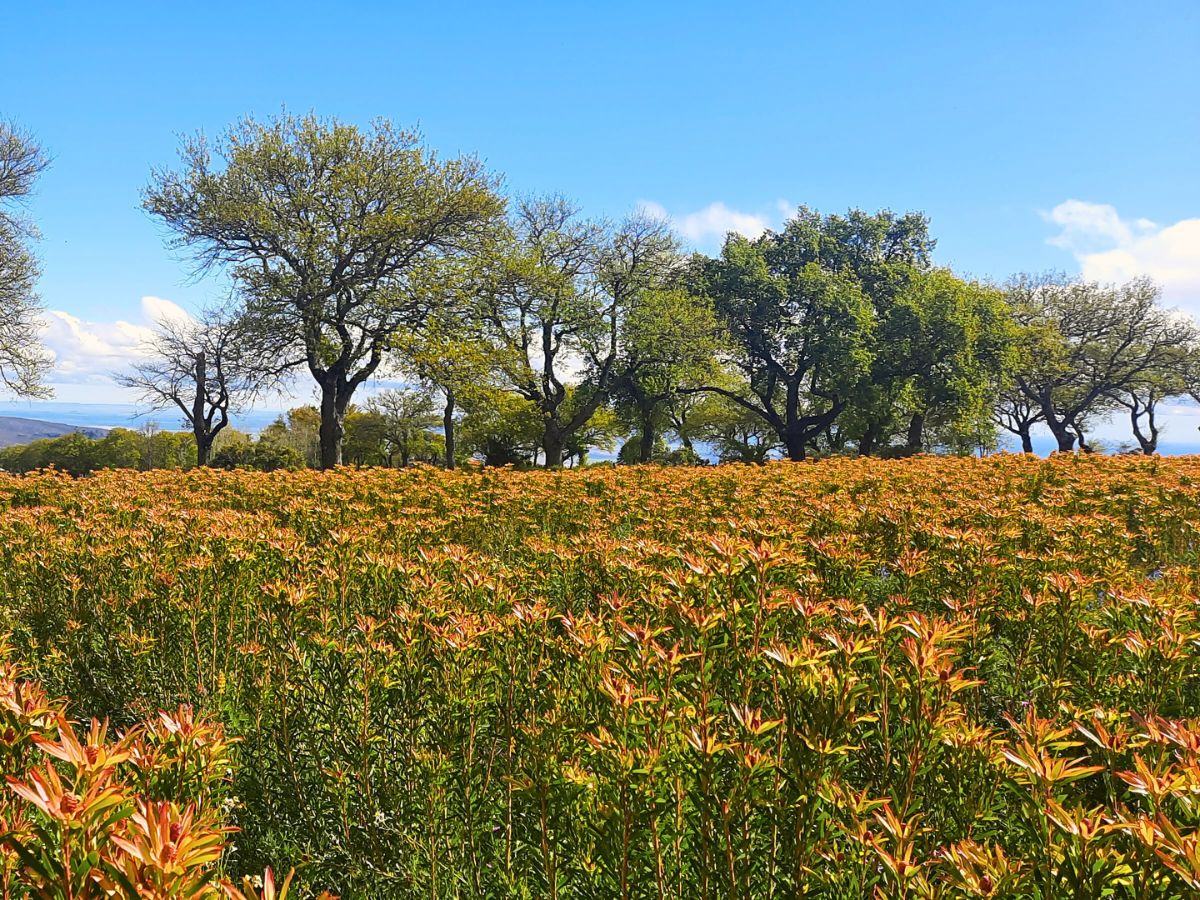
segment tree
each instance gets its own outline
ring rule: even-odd
[[[117,375],[117,383],[138,392],[140,402],[156,410],[175,408],[182,413],[194,436],[198,466],[209,465],[214,439],[230,422],[230,414],[251,401],[272,379],[273,365],[256,359],[247,339],[245,323],[240,318],[213,311],[201,319],[170,319],[159,322],[145,360],[134,365],[131,372]]]
[[[802,261],[793,251],[801,246],[786,231],[782,236],[769,232],[754,241],[730,234],[719,259],[698,261],[700,292],[712,298],[717,314],[730,332],[732,349],[728,359],[745,380],[745,391],[710,385],[703,389],[717,393],[763,419],[774,432],[791,460],[803,460],[817,436],[826,431],[849,404],[863,378],[869,376],[876,323],[873,307],[853,274],[825,269],[816,261]]]
[[[1031,399],[1016,383],[1005,386],[997,392],[993,414],[995,423],[1020,439],[1023,453],[1033,453],[1032,429],[1044,421],[1041,404]]]
[[[252,440],[248,436],[239,434],[233,439],[226,439],[213,455],[211,465],[216,468],[235,469],[251,469],[268,472],[284,469],[298,469],[304,467],[304,460],[295,449],[261,437],[257,440]]]
[[[726,395],[707,394],[691,412],[690,425],[693,439],[711,444],[721,462],[765,463],[780,445],[776,430],[760,415],[744,404],[736,402]]]
[[[487,466],[510,466],[525,467],[533,464],[543,430],[543,419],[540,412],[533,403],[509,391],[495,389],[489,392],[480,392],[473,397],[459,426],[462,447],[469,454],[480,459]]]
[[[1184,347],[1168,356],[1162,365],[1136,379],[1110,395],[1111,400],[1128,414],[1133,435],[1143,453],[1149,455],[1156,453],[1162,424],[1157,420],[1158,404],[1169,398],[1189,395],[1189,378],[1197,363],[1197,347]]]
[[[440,307],[427,321],[421,331],[399,336],[394,348],[399,371],[437,390],[442,396],[441,424],[443,437],[443,466],[448,469],[455,469],[458,451],[456,434],[460,410],[484,400],[492,390],[496,368],[495,347],[479,336],[469,320],[474,310],[459,292],[455,300]]]
[[[623,322],[621,378],[616,391],[618,402],[631,419],[638,438],[636,462],[651,462],[664,430],[670,429],[670,406],[683,390],[711,383],[718,375],[719,325],[710,302],[678,288],[643,291],[636,299]]]
[[[372,397],[367,409],[379,417],[379,435],[387,463],[390,467],[397,456],[400,466],[407,466],[415,459],[427,460],[435,456],[435,450],[440,444],[433,431],[439,424],[436,399],[430,391],[419,389],[390,389]]]
[[[1083,439],[1087,419],[1106,412],[1133,385],[1142,384],[1170,370],[1180,353],[1196,343],[1196,327],[1189,321],[1160,306],[1161,291],[1148,279],[1137,279],[1123,285],[1111,286],[1053,276],[1020,276],[1009,283],[1008,297],[1025,332],[1026,351],[1014,381],[1025,400],[1037,405],[1042,421],[1050,428],[1060,451],[1072,451]]]
[[[1001,291],[983,285],[961,280],[944,268],[914,274],[893,302],[890,313],[881,326],[879,344],[895,357],[905,359],[909,376],[903,409],[907,414],[904,450],[911,453],[924,449],[926,427],[930,425],[944,431],[970,432],[986,439],[997,387],[1009,379],[1016,362],[1017,329]]]
[[[34,141],[11,125],[0,122],[0,383],[19,396],[48,396],[43,380],[50,366],[50,358],[40,340],[42,307],[34,290],[39,271],[36,259],[28,248],[28,242],[37,236],[36,228],[19,212],[19,204],[30,195],[37,178],[48,165],[47,159]]]
[[[610,404],[601,404],[584,424],[570,434],[564,445],[564,464],[586,466],[589,452],[594,449],[610,452],[616,448],[618,440],[627,431]],[[568,396],[564,405],[569,416],[577,402],[587,402],[588,395],[580,392],[576,386],[568,386]]]
[[[320,465],[320,411],[314,406],[303,406],[289,410],[285,416],[281,415],[261,432],[258,439],[295,452],[305,466],[312,468]]]
[[[541,445],[546,467],[561,467],[567,446],[610,397],[622,374],[620,340],[624,318],[641,292],[662,286],[679,265],[675,242],[664,223],[644,216],[631,217],[615,230],[580,218],[575,208],[560,198],[523,201],[517,205],[507,238],[488,271],[481,277],[479,316],[484,336],[496,347],[496,369],[506,389],[537,407],[542,419]],[[569,386],[576,388],[568,405]]]
[[[193,252],[200,271],[226,267],[244,298],[262,356],[279,360],[281,367],[306,367],[320,392],[320,464],[325,468],[340,464],[345,415],[356,390],[378,370],[396,334],[418,328],[443,292],[437,286],[447,259],[472,252],[504,210],[494,182],[475,158],[441,160],[421,145],[419,136],[379,121],[367,130],[310,116],[285,116],[266,125],[249,119],[227,132],[214,154],[202,136],[186,141],[182,153],[182,172],[156,171],[144,197],[144,207],[176,233],[172,246]]]

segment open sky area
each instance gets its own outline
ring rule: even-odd
[[[58,361],[51,380],[61,401],[111,403],[126,399],[108,376],[132,359],[155,317],[196,308],[222,296],[219,280],[190,280],[188,265],[164,249],[163,233],[138,205],[152,168],[173,166],[182,134],[217,133],[244,115],[268,117],[285,108],[365,123],[378,116],[419,129],[443,154],[477,153],[515,193],[562,193],[596,216],[618,217],[642,205],[668,216],[689,245],[714,253],[728,229],[750,234],[778,226],[798,203],[832,213],[852,207],[924,210],[931,219],[938,260],[963,274],[1000,281],[1019,271],[1065,270],[1108,281],[1147,273],[1162,282],[1168,302],[1200,314],[1200,3],[1144,2],[874,3],[441,4],[373,3],[3,3],[0,114],[35,135],[53,159],[28,210],[41,229],[42,297],[50,313],[46,338]]]

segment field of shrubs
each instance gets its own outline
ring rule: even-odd
[[[0,760],[9,784],[0,803],[2,897],[277,897],[289,872],[291,897],[401,898],[1194,897],[1200,889],[1200,459],[1004,457],[850,461],[688,469],[639,467],[554,473],[339,470],[330,473],[104,472],[82,480],[51,474],[0,479]]]

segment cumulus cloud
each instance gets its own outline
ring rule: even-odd
[[[49,380],[51,384],[112,386],[112,372],[126,369],[133,362],[145,355],[156,324],[164,322],[188,320],[189,314],[170,300],[148,296],[141,299],[141,321],[89,321],[62,310],[48,310],[42,339],[53,357],[53,367]]]
[[[702,246],[717,245],[730,231],[751,238],[757,238],[784,217],[792,208],[786,201],[781,200],[776,202],[770,213],[741,211],[732,208],[720,201],[716,201],[696,211],[671,214],[660,203],[645,201],[639,204],[641,210],[650,215],[667,220],[679,234],[694,244]]]
[[[1073,253],[1085,278],[1103,282],[1121,282],[1145,274],[1162,286],[1165,302],[1200,316],[1200,218],[1188,218],[1165,226],[1143,218],[1125,219],[1110,205],[1068,199],[1044,215],[1046,220],[1059,227],[1061,231],[1048,242]]]

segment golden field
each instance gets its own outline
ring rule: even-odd
[[[1,802],[5,897],[47,896],[63,854],[73,852],[82,898],[126,871],[131,884],[157,884],[150,896],[229,896],[244,874],[295,871],[292,894],[355,897],[1192,897],[1200,890],[1200,606],[1200,459],[1004,457],[855,460],[688,469],[637,467],[554,473],[339,470],[331,473],[105,472],[79,481],[55,474],[0,478],[0,627],[8,662],[0,673],[0,760],[13,787]],[[194,831],[206,850],[184,867],[191,893],[171,893],[171,852]],[[100,818],[83,819],[100,778],[116,798]],[[35,789],[58,778],[60,801]],[[87,736],[91,716],[111,723]]]

